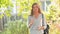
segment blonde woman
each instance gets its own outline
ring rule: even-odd
[[[42,15],[39,5],[36,3],[35,2],[32,6],[31,14],[28,18],[28,25],[30,29],[30,34],[44,34],[44,29],[46,29],[46,21],[44,17],[44,26],[42,26],[43,22],[42,24],[43,20],[42,19]]]

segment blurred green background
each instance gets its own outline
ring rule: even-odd
[[[50,34],[60,34],[60,0],[0,0],[0,34],[30,34],[29,29],[27,26],[27,21],[28,17],[30,14],[32,4],[36,2],[39,4],[42,12],[46,17],[46,21],[49,26],[50,26],[49,33]]]

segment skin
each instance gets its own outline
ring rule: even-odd
[[[39,14],[38,11],[38,7],[39,6],[35,5],[33,7],[33,16],[36,18],[38,18]]]
[[[38,5],[34,5],[32,9],[33,9],[33,15],[35,18],[39,18],[38,17],[40,13],[38,13]],[[37,28],[39,31],[44,29],[44,26],[38,26]],[[30,28],[34,22],[34,20],[32,18],[29,25]]]

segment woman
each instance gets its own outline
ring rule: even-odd
[[[31,14],[28,18],[28,25],[30,29],[30,34],[43,34],[44,33],[44,29],[46,29],[46,24],[45,20],[46,19],[42,20],[42,14],[38,4],[36,3],[35,2],[32,6]],[[42,26],[43,23],[42,22],[44,21],[44,26]]]

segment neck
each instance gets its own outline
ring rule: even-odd
[[[38,18],[39,14],[40,13],[35,13],[34,16],[36,18]]]

